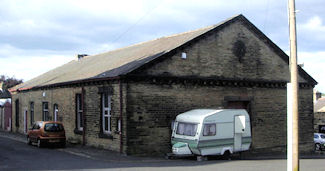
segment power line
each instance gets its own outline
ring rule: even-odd
[[[264,21],[263,27],[263,31],[266,35],[267,31],[267,27],[266,26],[268,21],[269,11],[269,5],[270,7],[269,2],[271,1],[267,0],[266,5],[266,9]]]
[[[137,25],[141,21],[147,16],[149,15],[165,1],[166,0],[164,0],[159,3],[157,5],[142,16],[134,23],[127,28],[126,30],[116,37],[117,38],[113,40],[112,43],[115,43],[116,42],[126,34]]]

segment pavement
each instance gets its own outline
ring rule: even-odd
[[[87,146],[72,144],[67,143],[66,148],[57,148],[57,150],[69,153],[78,156],[92,159],[97,160],[113,162],[154,162],[171,161],[161,157],[148,157],[130,156],[113,151]],[[278,159],[287,159],[285,154],[280,155],[278,154],[261,154],[259,155],[249,155],[241,156],[246,160],[257,160]],[[18,133],[7,132],[0,130],[0,137],[5,137],[13,140],[22,142],[26,144],[26,135]],[[325,151],[317,151],[310,154],[300,154],[300,159],[325,159]],[[234,156],[234,159],[240,159],[238,156]]]

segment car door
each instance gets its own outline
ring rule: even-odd
[[[40,121],[36,126],[35,131],[34,129],[34,134],[35,142],[37,142],[37,140],[41,133],[41,130],[40,130],[42,126],[42,124]]]
[[[32,127],[29,131],[29,137],[32,142],[34,142],[34,141],[35,137],[34,139],[35,135],[34,131],[36,127],[36,124],[38,123],[34,123]]]
[[[35,124],[32,129],[32,135],[31,139],[33,142],[37,142],[38,135],[40,131],[40,123],[39,122],[35,123]]]

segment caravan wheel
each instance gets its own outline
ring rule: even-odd
[[[225,151],[222,157],[223,160],[231,160],[231,154],[229,150],[228,150],[226,151]]]
[[[197,161],[207,161],[208,160],[207,156],[197,156]]]

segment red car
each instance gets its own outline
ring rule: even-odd
[[[31,145],[33,143],[37,143],[37,147],[41,147],[45,144],[57,144],[61,146],[61,147],[65,147],[66,143],[66,139],[64,127],[62,123],[61,122],[49,121],[37,121],[28,132],[27,135],[27,144]]]

